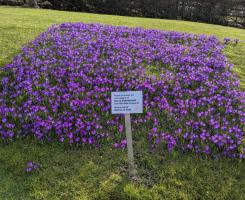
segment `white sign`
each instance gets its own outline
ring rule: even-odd
[[[112,114],[120,114],[139,113],[143,113],[143,96],[142,91],[124,91],[120,92],[112,92],[111,97],[111,108]]]

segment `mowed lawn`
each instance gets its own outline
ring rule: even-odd
[[[225,52],[230,61],[235,65],[234,69],[240,77],[244,89],[245,85],[245,61],[244,57],[245,53],[245,29],[241,29],[216,25],[201,23],[182,21],[172,20],[154,19],[133,17],[129,17],[83,13],[68,12],[48,10],[26,9],[1,6],[0,11],[0,67],[7,63],[21,50],[21,46],[25,44],[33,39],[53,24],[57,24],[67,22],[103,23],[120,26],[143,27],[149,29],[154,29],[167,30],[199,34],[203,34],[214,35],[221,39],[228,38],[239,39],[240,43],[235,47],[230,47],[226,48]]]
[[[105,146],[101,149],[89,148],[81,148],[55,143],[44,143],[38,142],[31,138],[16,141],[8,144],[0,143],[0,199],[6,200],[27,199],[62,199],[66,200],[79,199],[170,199],[214,199],[241,200],[245,199],[245,162],[227,159],[215,160],[204,157],[199,157],[192,154],[183,154],[175,153],[171,155],[161,155],[156,152],[150,152],[148,146],[144,140],[147,130],[137,130],[134,134],[135,155],[139,177],[134,182],[130,181],[127,175],[127,150],[116,150]],[[245,30],[222,26],[200,23],[170,20],[138,18],[117,16],[44,10],[7,7],[1,6],[0,11],[0,67],[10,62],[12,58],[20,52],[22,46],[32,40],[51,25],[64,22],[90,22],[124,26],[141,27],[152,29],[171,30],[199,34],[206,34],[215,35],[221,39],[226,38],[240,39],[239,45],[227,47],[224,52],[234,66],[234,70],[240,78],[243,90],[245,86]],[[41,170],[31,173],[25,172],[25,164],[30,160],[41,164]]]

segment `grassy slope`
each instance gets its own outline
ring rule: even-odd
[[[244,199],[245,189],[245,162],[226,160],[217,161],[204,158],[197,158],[192,155],[176,155],[171,158],[164,158],[157,154],[151,154],[140,140],[135,143],[136,158],[138,167],[139,178],[138,183],[131,183],[127,177],[126,151],[114,150],[107,148],[99,150],[93,149],[77,149],[57,144],[43,144],[30,140],[20,141],[7,145],[0,144],[0,199],[126,199]],[[69,22],[98,22],[116,25],[137,26],[154,29],[173,30],[200,34],[202,33],[215,35],[221,38],[227,37],[236,38],[245,41],[245,30],[206,24],[168,20],[137,18],[67,12],[0,7],[0,67],[9,62],[19,52],[22,45],[33,39],[53,23]],[[234,65],[244,85],[245,71],[245,43],[241,43],[235,47],[230,47],[224,51]],[[42,164],[42,170],[29,175],[24,172],[24,165],[29,159]],[[145,135],[145,130],[140,132]]]
[[[24,9],[8,7],[0,7],[0,57],[0,66],[1,66],[11,61],[12,57],[20,51],[22,45],[33,39],[43,31],[44,31],[52,24],[66,22],[92,22],[126,26],[139,27],[154,29],[171,30],[185,32],[199,34],[208,34],[215,35],[221,39],[227,37],[240,39],[242,41],[237,47],[230,47],[225,50],[228,57],[235,66],[234,70],[236,71],[241,78],[243,87],[245,87],[245,61],[244,57],[245,53],[245,30],[229,27],[200,23],[172,20],[152,19],[131,17],[127,17],[107,15],[103,15],[83,13],[65,12],[60,11],[44,10]]]

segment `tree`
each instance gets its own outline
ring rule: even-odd
[[[39,7],[37,3],[37,0],[26,0],[24,1],[26,5],[27,4],[29,7],[33,7],[38,8]]]

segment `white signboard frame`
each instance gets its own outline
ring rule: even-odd
[[[112,92],[111,97],[111,110],[112,114],[122,114],[139,113],[143,113],[143,92],[141,91],[124,91],[120,92]]]

